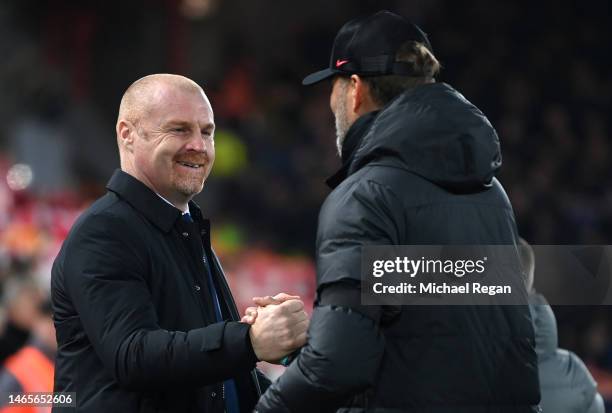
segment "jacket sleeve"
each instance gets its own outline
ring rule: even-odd
[[[315,307],[309,329],[309,341],[300,354],[279,379],[270,386],[255,408],[256,412],[334,412],[352,396],[363,391],[374,384],[384,347],[384,340],[373,320],[356,311],[345,307],[327,305]]]
[[[257,360],[250,344],[248,324],[234,322],[222,322],[185,332],[179,331],[170,331],[160,328],[145,277],[150,264],[147,258],[146,246],[129,225],[117,217],[99,214],[92,216],[78,228],[77,236],[67,245],[62,266],[65,289],[77,311],[87,337],[106,368],[121,384],[131,388],[150,389],[185,384],[192,386],[214,383],[233,376],[238,372],[253,369]]]
[[[581,401],[581,407],[584,412],[599,411],[599,400],[600,396],[597,389],[597,383],[582,360],[573,352],[561,349],[557,349],[556,353],[558,358],[567,360],[566,371],[569,378],[569,383],[568,388],[572,389],[573,395],[571,391],[566,392],[566,397],[573,397],[577,400]]]
[[[377,373],[384,351],[384,338],[378,327],[383,312],[381,307],[369,308],[360,304],[360,280],[361,246],[394,244],[398,239],[397,228],[399,217],[395,217],[389,203],[393,200],[393,195],[385,188],[373,182],[361,181],[352,190],[336,199],[333,193],[323,206],[319,220],[317,259],[317,266],[319,301],[313,312],[308,334],[309,340],[296,359],[279,379],[273,383],[256,407],[256,412],[280,412],[335,411],[351,398],[374,385]]]
[[[586,413],[605,413],[605,404],[602,397],[599,393],[596,393],[590,405],[586,411]]]
[[[321,209],[317,234],[317,284],[319,289],[326,284],[348,279],[361,281],[361,252],[362,246],[373,245],[398,245],[401,238],[400,228],[406,228],[405,220],[400,201],[394,193],[386,186],[370,180],[359,180],[350,189],[338,193],[332,192]]]

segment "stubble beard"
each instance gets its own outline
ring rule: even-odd
[[[176,191],[183,195],[187,198],[190,199],[201,192],[203,189],[204,183],[208,174],[206,173],[202,176],[181,176],[180,174],[174,173],[172,177],[172,184]],[[204,168],[208,168],[208,165],[201,167]]]
[[[171,177],[171,181],[174,189],[188,199],[190,199],[202,191],[206,180],[212,168],[212,163],[205,154],[184,154],[176,158],[184,162],[190,162],[196,164],[201,164],[200,168],[191,172],[187,172],[181,169],[178,170],[174,169]]]
[[[348,119],[345,101],[338,102],[338,106],[334,114],[335,118],[336,140],[336,145],[339,158],[342,157],[342,149],[348,130],[350,126]]]
[[[182,156],[181,159],[185,161],[204,164],[202,165],[203,170],[202,174],[183,174],[174,169],[174,163],[176,159],[172,159],[172,168],[169,172],[170,178],[170,184],[173,190],[184,196],[186,200],[190,200],[196,195],[200,193],[203,189],[204,183],[210,172],[212,165],[207,157],[200,155]],[[148,140],[149,138],[148,133],[142,128],[138,127],[137,133],[140,139]]]
[[[173,178],[173,185],[177,191],[189,199],[201,192],[203,188],[204,180],[188,179],[177,177]]]

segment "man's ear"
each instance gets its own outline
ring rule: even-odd
[[[133,152],[133,147],[135,132],[136,134],[135,125],[131,122],[125,119],[121,119],[117,122],[116,129],[117,137],[119,146],[129,152]]]
[[[349,86],[351,101],[352,102],[351,109],[352,112],[358,115],[363,103],[364,84],[360,76],[356,75],[351,75],[349,80],[350,84]]]
[[[358,75],[352,75],[350,78],[350,88],[352,100],[352,112],[358,117],[364,114],[378,109],[371,96],[369,84],[364,81],[363,78]]]

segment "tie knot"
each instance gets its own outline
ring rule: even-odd
[[[194,222],[189,212],[187,212],[182,215],[182,216],[183,221],[190,223]]]

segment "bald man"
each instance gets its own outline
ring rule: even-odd
[[[182,76],[158,74],[142,78],[129,87],[122,98],[116,129],[121,165],[107,184],[108,192],[91,206],[74,225],[53,265],[52,276],[52,298],[58,345],[54,390],[58,392],[76,392],[76,405],[71,411],[86,412],[223,412],[234,413],[251,411],[266,384],[254,368],[257,360],[278,361],[305,343],[308,320],[299,298],[281,294],[277,303],[260,310],[256,321],[251,325],[241,322],[221,267],[210,245],[210,225],[192,199],[203,187],[215,160],[213,111],[204,91],[194,82]]]

